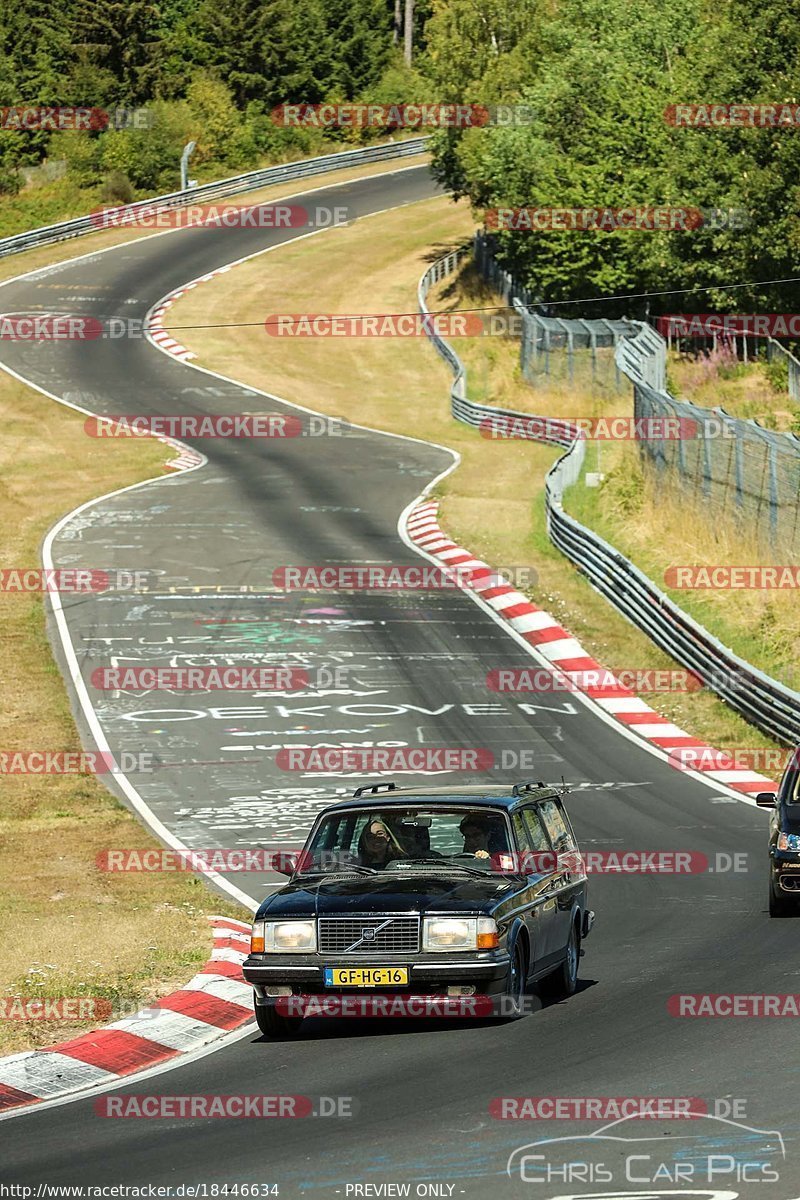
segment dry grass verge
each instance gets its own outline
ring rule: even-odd
[[[212,942],[205,914],[222,911],[243,917],[242,910],[217,898],[195,877],[164,874],[104,874],[95,868],[96,855],[107,848],[156,846],[155,841],[93,775],[3,775],[0,842],[0,999],[16,996],[103,998],[121,1009],[150,1001],[184,983],[207,957]],[[0,373],[0,563],[5,567],[37,567],[43,536],[63,513],[91,498],[160,473],[174,451],[154,441],[97,441],[86,437],[81,416]],[[0,745],[6,750],[78,750],[80,746],[65,687],[47,641],[43,600],[40,595],[0,593],[0,682],[4,701],[0,715]],[[0,1054],[61,1041],[98,1022],[0,1020]]]
[[[522,441],[486,441],[475,431],[454,422],[449,412],[450,371],[424,339],[304,339],[300,345],[291,338],[269,337],[253,324],[276,312],[388,313],[414,310],[417,282],[426,265],[469,237],[474,227],[466,206],[439,198],[387,213],[253,260],[185,295],[170,311],[170,326],[177,337],[197,353],[199,364],[311,408],[387,431],[403,433],[448,445],[462,454],[462,465],[440,485],[443,525],[451,536],[491,562],[534,567],[540,579],[530,597],[557,615],[600,660],[614,668],[668,668],[675,664],[609,607],[550,544],[543,525],[542,480],[558,451]],[[458,345],[469,359],[470,377],[492,381],[486,392],[496,402],[554,414],[603,411],[604,395],[531,392],[515,375],[516,342],[486,338]],[[761,744],[762,740],[710,693],[647,695],[654,707],[702,737],[722,746]],[[464,295],[445,284],[431,298],[431,308],[474,304],[477,284],[468,280]]]

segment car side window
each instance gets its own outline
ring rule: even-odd
[[[779,795],[784,803],[795,805],[800,804],[800,770],[799,749],[794,758],[787,768],[779,789]]]
[[[516,848],[523,854],[533,849],[528,834],[526,826],[523,820],[521,812],[515,812],[512,816],[512,826],[516,843]]]
[[[522,810],[522,815],[532,849],[538,853],[545,853],[550,851],[550,846],[545,829],[539,814],[535,808],[527,807]]]
[[[553,849],[558,853],[566,852],[576,849],[575,842],[558,803],[553,800],[540,801],[539,811],[552,841]]]

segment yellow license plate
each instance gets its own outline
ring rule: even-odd
[[[325,968],[324,973],[324,981],[327,986],[344,987],[372,987],[406,985],[409,981],[409,972],[407,967],[376,967],[374,968],[343,968],[339,969]]]

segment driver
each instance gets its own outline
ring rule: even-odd
[[[486,859],[490,858],[491,853],[490,844],[492,837],[497,831],[497,824],[495,820],[478,813],[469,813],[460,822],[459,829],[464,839],[464,854],[471,854],[477,858]]]

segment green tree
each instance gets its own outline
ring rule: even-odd
[[[73,80],[86,79],[91,83],[92,75],[85,75],[92,60],[98,73],[94,80],[101,86],[106,85],[110,75],[117,81],[113,96],[103,98],[127,106],[143,105],[157,94],[163,43],[159,9],[149,0],[110,0],[100,5],[94,0],[72,0],[75,6],[70,25],[75,66]],[[98,100],[92,96],[82,96],[83,103],[96,104]]]

